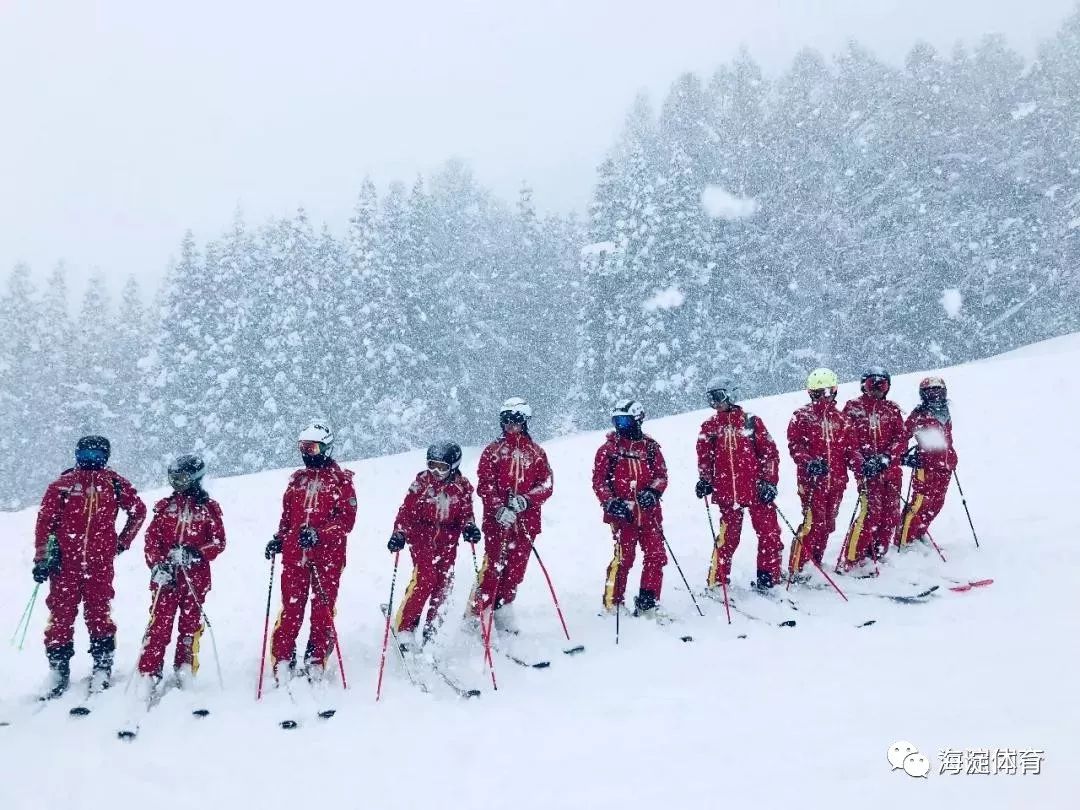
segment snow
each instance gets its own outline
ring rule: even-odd
[[[471,554],[462,545],[446,628],[448,661],[485,695],[468,704],[444,692],[422,695],[391,664],[378,705],[373,699],[383,626],[378,606],[390,589],[391,561],[385,545],[396,508],[423,455],[410,453],[354,463],[361,507],[336,612],[350,690],[335,692],[336,718],[286,733],[275,724],[293,712],[279,701],[254,702],[269,564],[263,558],[289,469],[209,482],[222,504],[230,537],[205,608],[215,630],[226,688],[219,692],[208,638],[204,638],[200,678],[212,716],[196,721],[175,692],[151,712],[133,744],[120,743],[113,733],[126,712],[122,685],[106,694],[88,718],[72,719],[59,704],[32,718],[18,716],[46,673],[39,642],[47,615],[39,598],[24,652],[0,648],[0,713],[17,719],[0,732],[4,810],[227,807],[466,808],[766,807],[771,808],[1069,808],[1080,786],[1075,621],[1080,572],[1072,510],[1077,478],[1060,463],[1080,456],[1074,404],[1080,396],[1080,334],[977,363],[894,376],[893,394],[905,410],[915,404],[917,379],[933,370],[948,380],[961,476],[983,548],[976,550],[955,490],[932,531],[949,562],[921,549],[890,558],[879,581],[839,581],[850,592],[847,604],[830,591],[793,591],[803,609],[793,630],[735,618],[728,627],[721,605],[704,600],[705,619],[696,615],[673,564],[666,568],[663,603],[679,622],[664,628],[627,617],[616,648],[613,621],[596,616],[612,542],[589,486],[591,460],[601,434],[581,434],[547,443],[557,482],[538,547],[553,578],[574,640],[588,646],[584,656],[563,657],[559,626],[542,575],[533,561],[517,602],[518,623],[553,662],[549,671],[522,670],[497,657],[499,692],[485,680],[480,649],[456,633],[472,574]],[[666,537],[695,590],[703,585],[711,545],[702,505],[693,495],[695,439],[706,412],[699,411],[646,423],[665,449],[672,477],[665,503]],[[33,510],[0,515],[0,612],[13,627],[29,596]],[[147,570],[137,549],[118,558],[114,615],[119,625],[117,674],[130,674],[148,609]],[[1041,775],[955,776],[938,773],[944,749],[1037,749],[1046,752]],[[924,605],[899,605],[853,592],[911,592],[922,584],[993,577],[994,585],[965,594],[943,593]],[[798,392],[747,403],[777,438],[806,395]],[[909,741],[932,761],[928,779],[914,779],[888,765],[887,750],[898,741]],[[732,577],[737,586],[753,577],[755,543],[747,520]],[[778,504],[791,521],[799,517],[793,470],[784,453]],[[73,676],[88,674],[85,630],[77,629]],[[1038,386],[1012,386],[1003,397],[1001,379],[1039,379]],[[849,487],[839,521],[846,524],[856,496]],[[474,476],[478,449],[468,448],[464,468]],[[410,573],[407,563],[397,577],[397,600]],[[827,562],[836,559],[840,529],[830,543]],[[856,385],[845,383],[840,398],[853,396]]]
[[[1027,117],[1036,111],[1038,107],[1038,105],[1035,101],[1020,103],[1011,113],[1012,120],[1021,120]]]
[[[615,252],[617,248],[615,243],[611,241],[604,241],[588,244],[581,248],[581,256],[588,256]]]
[[[643,308],[647,311],[666,310],[678,308],[685,302],[685,294],[677,287],[670,287],[655,292],[653,296],[646,300],[643,304]]]
[[[948,317],[955,320],[959,317],[963,301],[962,294],[959,289],[953,288],[948,288],[943,291],[941,301],[942,305]]]
[[[703,190],[701,201],[706,212],[711,218],[731,221],[750,218],[759,210],[759,204],[755,199],[747,197],[739,197],[719,186],[709,185]]]

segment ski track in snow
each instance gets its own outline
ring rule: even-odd
[[[303,806],[423,808],[683,807],[914,808],[1073,808],[1080,783],[1080,713],[1076,696],[1076,595],[1080,590],[1072,463],[1080,454],[1074,410],[1080,395],[1080,334],[942,372],[950,385],[961,476],[983,548],[976,550],[955,488],[932,531],[950,561],[943,565],[930,548],[890,557],[879,580],[837,582],[853,591],[911,594],[930,584],[993,577],[996,584],[960,595],[942,589],[925,604],[903,605],[859,595],[846,605],[831,591],[790,590],[800,605],[797,628],[777,628],[733,613],[728,627],[722,603],[700,599],[706,618],[697,617],[673,563],[665,569],[663,604],[678,622],[664,627],[625,617],[616,648],[613,620],[596,616],[612,543],[588,484],[597,433],[547,443],[557,482],[539,542],[575,641],[587,645],[586,653],[570,658],[542,574],[533,560],[516,606],[526,637],[512,644],[519,656],[551,658],[550,669],[535,671],[494,656],[500,690],[493,694],[480,647],[457,634],[472,575],[470,550],[461,547],[441,656],[456,679],[484,691],[479,700],[463,701],[430,677],[431,695],[410,686],[390,654],[380,703],[373,699],[392,561],[384,546],[398,503],[424,456],[411,453],[353,464],[361,503],[336,615],[350,688],[342,694],[336,663],[328,674],[336,717],[323,723],[304,708],[302,728],[284,732],[276,724],[298,712],[281,694],[254,702],[269,563],[261,553],[275,526],[287,469],[208,483],[224,508],[229,546],[214,566],[207,611],[216,633],[227,690],[218,690],[209,636],[203,638],[200,679],[210,717],[195,719],[183,694],[173,690],[144,718],[136,742],[115,740],[131,704],[122,683],[133,667],[150,600],[140,544],[117,560],[118,685],[96,700],[90,717],[69,718],[70,698],[22,717],[47,672],[40,641],[47,614],[39,598],[24,651],[0,647],[0,712],[15,723],[0,730],[0,799],[5,810]],[[701,502],[694,498],[694,444],[705,410],[646,423],[663,445],[672,475],[665,506],[667,535],[694,589],[702,588],[711,544]],[[12,629],[29,596],[34,510],[0,515],[0,609]],[[938,754],[944,748],[1044,749],[1043,775],[940,776]],[[910,740],[933,761],[928,780],[889,770],[885,751],[895,740]],[[748,403],[781,443],[790,414],[805,398],[800,392]],[[732,576],[739,587],[752,579],[756,542],[747,519]],[[793,523],[800,518],[792,468],[784,452],[778,503]],[[826,557],[830,571],[855,502],[850,485]],[[895,377],[892,394],[906,411],[914,404],[918,374]],[[73,680],[90,671],[85,628],[77,626]],[[770,619],[774,612],[744,596],[746,611]],[[468,448],[463,468],[474,478],[478,448]],[[409,573],[405,554],[394,601],[400,600]],[[1021,373],[1030,385],[1002,385]],[[640,558],[627,592],[636,591]]]

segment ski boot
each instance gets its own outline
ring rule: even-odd
[[[658,614],[658,602],[654,591],[642,589],[634,600],[635,608],[632,614],[636,617],[656,618]]]
[[[57,698],[64,694],[70,685],[70,661],[74,652],[73,642],[60,646],[46,649],[46,654],[50,669],[49,680],[41,700],[49,700]]]
[[[115,637],[111,636],[91,640],[89,650],[93,658],[93,668],[89,690],[91,694],[103,691],[110,686],[115,647]]]
[[[760,592],[767,593],[777,584],[770,572],[763,570],[758,570],[756,578],[751,584],[752,588]]]
[[[495,609],[494,614],[494,626],[500,634],[517,636],[519,633],[519,628],[517,624],[512,605],[508,604],[503,604]]]

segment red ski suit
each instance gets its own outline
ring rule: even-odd
[[[51,575],[49,594],[46,601],[50,614],[44,637],[46,650],[71,644],[79,603],[83,602],[84,618],[91,641],[115,637],[116,627],[110,615],[110,606],[113,595],[114,559],[120,550],[128,549],[145,519],[147,508],[128,481],[109,468],[97,470],[76,468],[65,472],[47,488],[38,513],[35,532],[35,561],[44,560],[49,536],[56,536],[61,566]],[[117,515],[122,508],[129,516],[118,537],[115,526]]]
[[[396,617],[396,632],[412,632],[418,627],[426,604],[428,608],[424,629],[435,628],[440,621],[439,611],[451,588],[458,544],[464,527],[475,522],[473,506],[473,485],[457,470],[444,479],[429,470],[423,470],[409,487],[397,514],[394,531],[405,535],[413,563],[413,574]]]
[[[845,404],[843,414],[849,421],[853,444],[863,460],[880,453],[889,457],[888,465],[880,474],[868,479],[863,476],[861,465],[854,469],[859,491],[859,505],[856,519],[849,529],[837,566],[838,570],[849,570],[867,559],[880,559],[886,552],[900,522],[900,497],[902,482],[901,460],[907,445],[907,434],[901,409],[893,402],[863,394]]]
[[[925,405],[920,405],[911,413],[906,421],[906,436],[915,440],[919,449],[920,467],[912,472],[909,505],[904,508],[903,515],[896,537],[897,546],[902,547],[925,536],[931,523],[943,507],[950,481],[958,459],[953,445],[951,417],[946,406],[938,410],[937,415]]]
[[[283,497],[282,513],[276,537],[282,542],[281,610],[273,632],[272,655],[274,663],[294,660],[296,644],[310,592],[312,600],[309,637],[304,661],[324,666],[334,642],[334,612],[341,574],[346,562],[346,538],[354,526],[357,506],[351,471],[343,469],[331,460],[323,466],[300,469],[293,473]],[[314,529],[318,538],[314,548],[304,549],[299,544],[300,530],[306,526]]]
[[[703,423],[697,441],[698,475],[713,487],[712,500],[719,506],[721,517],[707,579],[708,587],[728,582],[732,558],[740,540],[744,507],[748,509],[752,524],[758,536],[757,571],[769,573],[773,582],[780,582],[783,547],[775,504],[761,502],[757,487],[759,480],[777,485],[779,460],[776,446],[761,419],[737,406],[728,411],[719,411]]]
[[[603,600],[604,608],[611,609],[623,603],[627,579],[634,562],[637,545],[641,546],[644,558],[640,584],[641,591],[652,591],[658,602],[661,592],[664,567],[667,563],[661,503],[644,510],[635,498],[643,489],[650,488],[661,494],[666,490],[668,482],[666,464],[659,445],[655,440],[644,434],[637,438],[622,437],[612,430],[596,454],[593,469],[593,490],[602,507],[612,499],[623,500],[632,511],[632,519],[626,522],[604,511],[604,522],[611,526],[614,543],[613,558],[607,569]]]
[[[492,605],[497,608],[514,601],[518,587],[523,580],[534,541],[541,531],[541,507],[553,492],[553,477],[545,451],[526,433],[507,433],[488,445],[479,459],[477,492],[483,505],[484,559],[473,604],[474,614]],[[496,514],[512,493],[527,498],[528,506],[509,527],[504,527],[496,519]]]
[[[823,399],[804,406],[794,413],[787,430],[789,452],[798,470],[798,490],[802,504],[803,520],[795,539],[789,561],[789,574],[800,573],[809,556],[820,565],[830,536],[834,530],[836,518],[847,482],[849,468],[862,463],[854,448],[848,421],[836,407],[834,399]],[[813,459],[823,459],[827,465],[827,472],[819,477],[810,476],[806,470],[806,464]]]
[[[173,666],[191,665],[193,674],[199,670],[198,654],[202,629],[202,605],[211,586],[210,562],[225,548],[226,541],[220,505],[205,494],[176,493],[154,505],[154,515],[145,534],[144,557],[149,568],[165,562],[171,550],[183,546],[198,552],[202,558],[185,569],[173,568],[173,583],[161,588],[151,581],[151,610],[150,623],[137,668],[142,674],[161,675],[166,648],[171,640],[174,618],[179,610],[178,637]]]

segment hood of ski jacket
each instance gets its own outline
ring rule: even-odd
[[[517,524],[531,537],[535,537],[541,532],[541,507],[553,492],[553,477],[545,451],[525,433],[505,435],[487,445],[479,457],[477,491],[483,505],[484,533],[497,531],[501,528],[495,520],[495,515],[499,508],[506,505],[508,496],[515,493],[528,499],[528,508],[518,516]]]
[[[737,406],[729,411],[718,411],[702,424],[697,443],[698,475],[714,487],[713,501],[725,505],[750,505],[758,502],[757,483],[763,480],[777,485],[779,460],[776,445],[760,418]]]

